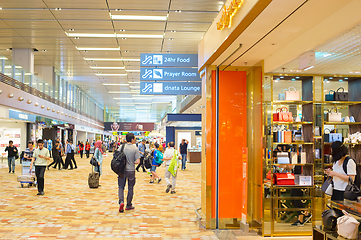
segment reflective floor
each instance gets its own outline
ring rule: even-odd
[[[15,174],[8,174],[7,161],[0,163],[0,239],[92,239],[96,238],[109,239],[220,239],[239,239],[248,240],[271,239],[254,236],[249,237],[241,236],[239,231],[229,231],[215,232],[211,230],[204,230],[199,228],[194,209],[200,207],[200,189],[201,164],[189,164],[186,171],[180,171],[176,189],[177,193],[173,195],[164,193],[166,185],[164,179],[160,183],[149,184],[149,176],[144,172],[137,173],[134,202],[135,210],[118,213],[117,178],[110,169],[110,157],[105,158],[103,164],[103,175],[100,182],[101,186],[99,189],[89,189],[87,182],[88,175],[91,170],[88,159],[81,159],[77,156],[78,170],[55,170],[51,168],[45,175],[45,196],[36,196],[38,190],[34,187],[28,188],[22,188],[17,180],[17,175],[21,174],[21,166],[17,164]],[[164,176],[164,166],[158,169],[160,176]],[[311,237],[293,238],[291,239],[311,239]],[[272,238],[276,240],[288,238]]]
[[[5,160],[0,171],[0,239],[53,239],[57,238],[72,239],[114,238],[127,239],[218,239],[212,231],[199,229],[195,211],[200,205],[201,188],[200,183],[201,169],[199,164],[190,164],[187,170],[179,172],[176,194],[165,193],[166,185],[164,179],[160,183],[149,184],[149,176],[144,172],[137,173],[134,201],[135,210],[118,213],[117,177],[110,169],[110,157],[105,158],[103,165],[103,175],[100,181],[101,187],[97,189],[89,189],[87,182],[88,175],[91,170],[89,159],[81,159],[77,156],[78,170],[55,170],[51,168],[45,174],[45,195],[38,197],[36,187],[22,188],[17,180],[17,175],[21,174],[21,165],[16,166],[16,174],[9,174]],[[164,176],[164,166],[159,169],[160,176]]]

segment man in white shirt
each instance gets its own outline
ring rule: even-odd
[[[169,167],[174,154],[176,154],[177,158],[177,162],[179,157],[179,152],[173,148],[175,146],[174,142],[169,142],[168,145],[168,147],[164,153],[164,155],[163,159],[165,163],[166,167],[165,176],[165,180],[167,184],[166,193],[170,193],[169,192],[171,189],[171,194],[175,194],[176,193],[175,190],[177,174],[177,171],[175,171],[175,175],[174,177],[170,171],[169,172]],[[172,184],[170,181],[170,177],[172,177]]]
[[[31,171],[35,160],[35,173],[37,180],[38,194],[36,195],[44,195],[44,177],[45,171],[47,164],[47,160],[50,160],[50,154],[48,149],[44,147],[44,143],[42,139],[37,140],[38,148],[34,150],[32,161],[30,165],[30,173]]]

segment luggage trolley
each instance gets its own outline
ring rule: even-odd
[[[18,180],[21,184],[22,189],[26,183],[27,185],[28,183],[28,188],[32,186],[36,186],[37,184],[35,181],[35,171],[34,166],[31,172],[30,171],[30,167],[31,161],[24,159],[23,158],[22,165],[22,175],[18,176]]]

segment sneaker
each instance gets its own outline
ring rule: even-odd
[[[155,182],[153,181],[148,182],[151,184],[152,184]]]
[[[125,203],[121,202],[119,208],[119,212],[122,213],[124,212],[124,204]]]
[[[303,226],[303,223],[298,220],[292,224],[290,225],[293,226]]]
[[[175,191],[171,191],[171,194],[175,194],[177,192]]]
[[[47,170],[49,170],[49,166],[47,166]]]
[[[163,178],[159,178],[158,181],[158,183],[160,183],[162,179]]]
[[[169,192],[172,187],[172,185],[168,185],[166,191],[164,192],[168,193],[169,193]]]
[[[134,207],[132,206],[128,207],[126,207],[125,210],[134,210]]]
[[[312,215],[310,212],[309,214],[304,216],[304,220],[302,224],[303,225],[310,221],[311,217],[312,219]]]
[[[38,192],[37,195],[42,195],[41,192]]]

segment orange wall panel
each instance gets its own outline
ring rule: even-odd
[[[242,179],[242,149],[247,147],[247,76],[245,71],[220,71],[219,74],[219,218],[242,218],[242,207],[241,203],[242,199],[247,199],[247,197],[242,195],[243,182]]]

